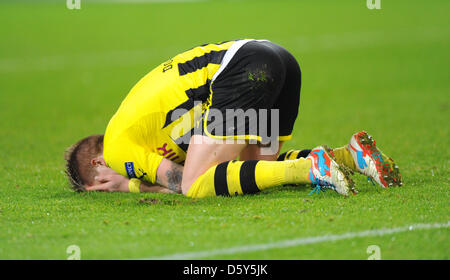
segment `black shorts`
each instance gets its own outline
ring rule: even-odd
[[[208,99],[208,104],[203,116],[203,133],[213,138],[226,139],[243,139],[266,143],[276,140],[283,141],[290,139],[299,108],[301,81],[301,71],[295,58],[283,47],[268,41],[250,41],[240,47],[222,71],[211,83],[211,93]]]

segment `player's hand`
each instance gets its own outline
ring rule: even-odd
[[[95,182],[93,186],[86,187],[86,191],[95,191],[118,192],[129,192],[128,184],[130,180],[115,172],[113,169],[105,167],[104,169],[98,170],[98,174],[95,178]]]

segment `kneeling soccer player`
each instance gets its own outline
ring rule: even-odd
[[[343,195],[355,192],[353,181],[349,176],[352,170],[365,174],[382,186],[401,185],[401,177],[393,161],[376,148],[375,141],[363,131],[353,135],[348,146],[332,150],[324,145],[311,150],[293,151],[278,156],[283,142],[290,139],[294,123],[297,117],[300,96],[301,74],[298,63],[290,53],[280,46],[266,40],[238,40],[214,44],[208,44],[194,48],[178,55],[160,65],[140,80],[132,89],[108,124],[105,135],[93,135],[80,140],[66,152],[66,172],[74,189],[78,191],[101,191],[182,193],[189,197],[202,197],[220,195],[235,195],[255,193],[270,187],[288,184],[309,184],[332,189]]]

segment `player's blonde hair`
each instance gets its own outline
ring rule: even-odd
[[[82,139],[67,149],[65,153],[66,168],[65,172],[71,185],[72,189],[78,192],[85,191],[85,186],[93,183],[96,172],[91,164],[91,160],[103,152],[103,141],[104,135],[99,134],[97,135],[92,135]]]

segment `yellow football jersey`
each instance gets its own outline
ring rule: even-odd
[[[156,182],[156,171],[162,159],[166,158],[178,163],[184,162],[189,139],[195,124],[201,117],[202,106],[195,102],[205,102],[209,96],[211,81],[219,69],[228,49],[235,44],[240,41],[229,41],[217,44],[209,44],[197,47],[180,54],[158,66],[139,81],[131,90],[107,126],[104,139],[104,158],[109,167],[121,174],[130,178],[138,178],[152,183]]]

